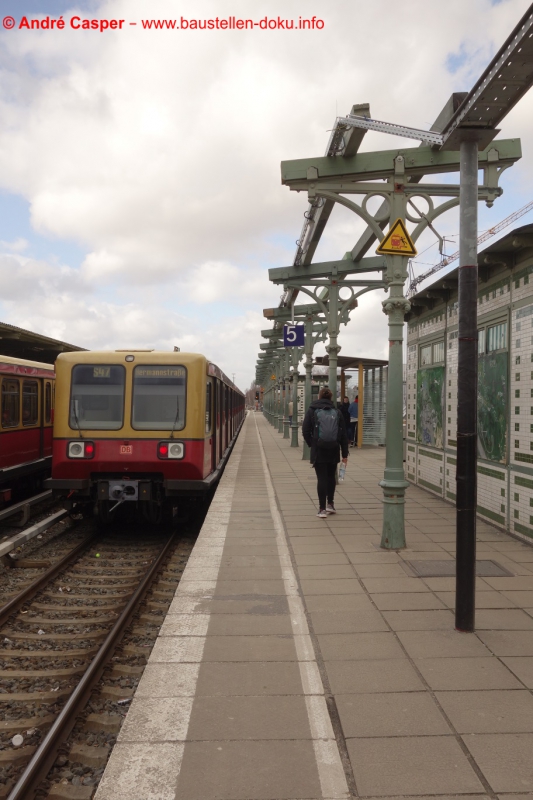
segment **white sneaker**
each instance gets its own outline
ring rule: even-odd
[[[322,518],[327,518],[328,515],[326,510],[321,508],[317,514],[317,517]]]
[[[335,508],[333,504],[329,504],[329,502],[326,508],[326,513],[329,514],[335,514],[337,513]]]

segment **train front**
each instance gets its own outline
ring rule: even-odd
[[[47,484],[67,507],[88,515],[96,513],[103,523],[114,519],[121,505],[134,503],[149,522],[159,522],[176,514],[178,505],[193,501],[205,493],[208,483],[205,479],[207,469],[204,456],[206,361],[202,355],[180,353],[116,351],[61,354],[56,363],[57,376],[52,475]]]

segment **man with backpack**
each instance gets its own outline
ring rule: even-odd
[[[342,461],[346,465],[348,454],[348,439],[345,423],[342,415],[339,410],[334,407],[332,400],[332,391],[327,387],[321,387],[318,400],[312,402],[307,411],[302,426],[303,437],[311,450],[311,456],[310,461],[315,470],[317,477],[317,486],[319,505],[318,517],[327,518],[328,514],[335,514],[334,499],[336,471],[337,465],[340,461],[340,453],[342,449]]]

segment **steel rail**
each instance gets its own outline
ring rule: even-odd
[[[62,571],[69,563],[77,558],[80,554],[99,534],[95,533],[86,538],[72,550],[38,577],[28,586],[8,601],[7,603],[0,607],[0,627],[6,623],[10,616],[32,598]]]
[[[78,715],[88,700],[94,686],[100,678],[107,663],[138,605],[144,597],[167,555],[177,536],[175,531],[166,543],[140,583],[76,687],[9,795],[7,800],[32,800],[56,759],[58,747],[73,728]]]

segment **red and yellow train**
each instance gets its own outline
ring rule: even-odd
[[[57,393],[54,429],[52,478],[45,484],[71,508],[78,508],[86,513],[95,512],[103,522],[110,521],[121,504],[135,502],[145,518],[158,523],[169,513],[174,514],[181,503],[203,497],[219,478],[244,417],[244,396],[222,372],[200,354],[129,350],[99,352],[77,352],[61,354],[56,361]]]
[[[0,437],[0,503],[10,500],[20,491],[36,491],[41,487],[43,479],[50,474],[52,459],[52,430],[54,407],[55,376],[53,365],[5,356],[0,356],[1,404]]]

